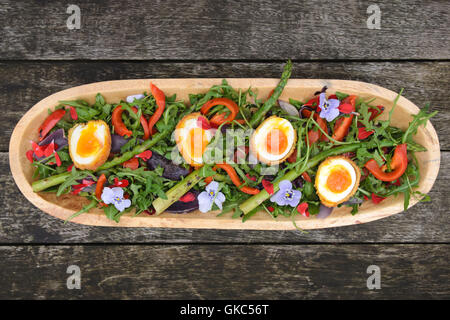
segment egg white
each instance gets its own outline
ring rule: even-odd
[[[252,137],[253,142],[251,145],[252,153],[256,154],[257,158],[262,161],[265,159],[271,161],[271,162],[280,160],[287,156],[293,147],[296,139],[296,133],[291,123],[287,120],[282,118],[275,117],[273,118],[269,118],[262,123],[255,131]],[[284,127],[288,130],[281,130],[286,134],[287,140],[287,146],[286,150],[282,153],[278,155],[272,154],[268,152],[267,147],[267,136],[271,130],[279,127]]]
[[[198,124],[198,117],[194,118],[191,118],[184,121],[183,125],[177,128],[177,134],[178,140],[177,144],[184,150],[180,150],[181,153],[188,155],[191,160],[196,164],[202,164],[203,162],[202,156],[193,157],[186,152],[190,147],[188,143],[189,132],[193,129],[198,128],[202,128]],[[213,130],[204,130],[208,143],[211,141],[214,136]]]
[[[98,154],[93,154],[87,157],[82,157],[76,152],[79,139],[83,130],[87,129],[88,124],[81,124],[83,125],[78,125],[73,128],[70,139],[69,144],[70,149],[72,150],[71,155],[73,161],[79,164],[84,165],[90,164],[94,162],[99,156]],[[106,127],[105,124],[100,124],[96,123],[95,125],[96,129],[94,135],[99,141],[101,145],[101,150],[105,146],[106,138],[109,133],[109,128]]]
[[[347,161],[343,159],[333,159],[326,165],[321,167],[318,173],[317,181],[316,185],[317,189],[317,192],[321,194],[323,198],[327,199],[330,202],[339,202],[347,197],[352,191],[355,186],[357,178],[356,171],[352,164]],[[336,166],[342,166],[349,172],[351,179],[351,185],[347,189],[340,193],[335,193],[328,189],[327,184],[327,180],[329,176],[332,171]]]

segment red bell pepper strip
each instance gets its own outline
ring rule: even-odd
[[[216,114],[210,119],[210,123],[214,126],[217,127],[226,122],[230,122],[234,120],[239,111],[239,107],[233,100],[226,98],[215,98],[210,100],[203,105],[201,109],[202,114],[206,115],[211,108],[218,105],[223,105],[228,108],[230,112],[229,116],[225,118],[225,113]]]
[[[113,110],[112,115],[111,121],[114,127],[114,131],[121,136],[128,135],[126,136],[130,136],[132,135],[132,131],[127,128],[126,127],[122,120],[122,114],[124,110],[123,110],[121,105],[119,105]]]
[[[240,187],[242,183],[239,178],[236,172],[232,166],[228,164],[223,163],[221,164],[216,164],[217,167],[226,171],[229,176],[234,184],[243,192],[245,193],[254,195],[259,193],[260,191],[259,189],[246,186],[239,188]]]
[[[143,140],[147,140],[149,138],[150,134],[150,130],[149,130],[147,121],[144,116],[145,115],[141,114],[140,119],[140,123],[144,131],[144,133]],[[132,107],[132,109],[136,115],[138,113],[138,109],[136,107]]]
[[[338,141],[342,141],[348,133],[350,126],[351,126],[354,115],[352,114],[348,117],[342,118],[340,118],[344,120],[339,121],[339,120],[335,123],[334,132],[332,136],[333,139]],[[347,103],[352,105],[354,110],[355,109],[356,99],[356,95],[352,95],[347,97],[342,100],[342,104]]]
[[[38,129],[39,136],[39,140],[42,141],[47,135],[54,126],[62,119],[66,112],[64,109],[58,109],[51,113],[44,121]]]
[[[382,171],[384,166],[380,168],[377,163],[374,159],[369,160],[364,166],[378,179],[382,181],[394,181],[401,177],[406,170],[408,164],[407,153],[407,144],[401,144],[396,147],[391,163],[391,167],[392,171],[388,172]]]
[[[118,105],[113,111],[111,121],[114,127],[114,132],[122,136],[127,135],[127,136],[131,136],[132,135],[132,131],[127,128],[126,127],[122,120],[122,114],[124,110],[123,109],[121,105]],[[150,132],[145,118],[144,115],[141,115],[140,120],[141,126],[143,127],[144,133],[143,139],[145,140],[149,138]],[[132,107],[133,112],[137,114],[138,110],[136,107]]]
[[[164,111],[165,107],[165,96],[163,92],[157,87],[151,83],[150,82],[150,86],[151,92],[155,99],[156,100],[157,108],[155,112],[150,118],[148,123],[148,127],[149,131],[152,135],[157,132],[155,131],[153,127],[158,121],[162,115]]]
[[[101,200],[101,196],[104,186],[105,183],[107,179],[106,178],[105,174],[103,174],[98,178],[95,191],[95,195],[98,200]]]
[[[138,158],[133,158],[131,159],[126,161],[122,163],[122,166],[125,168],[131,168],[129,169],[136,170],[139,166],[139,162]]]

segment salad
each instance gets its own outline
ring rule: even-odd
[[[429,202],[429,197],[415,190],[420,178],[415,152],[427,151],[423,146],[413,141],[413,135],[437,112],[429,112],[429,106],[422,108],[404,131],[390,125],[392,113],[402,92],[399,93],[385,121],[379,118],[384,112],[384,106],[372,104],[375,99],[366,99],[343,92],[327,93],[327,87],[317,88],[317,92],[306,101],[279,99],[291,74],[292,64],[287,61],[278,84],[266,99],[261,99],[252,87],[245,90],[232,88],[225,79],[204,93],[189,95],[189,103],[177,100],[176,95],[168,96],[154,84],[150,83],[149,91],[126,97],[118,103],[111,103],[98,93],[93,104],[82,100],[62,101],[51,111],[38,129],[39,141],[32,141],[26,156],[35,169],[32,186],[34,192],[53,192],[57,195],[70,194],[86,197],[90,202],[67,220],[96,208],[101,208],[109,219],[119,222],[122,215],[128,213],[136,215],[158,215],[164,212],[183,213],[199,210],[204,213],[212,211],[219,216],[227,214],[244,222],[259,211],[263,211],[275,219],[281,215],[293,219],[298,215],[326,218],[335,207],[349,206],[353,215],[365,200],[376,204],[393,195],[404,194],[404,209],[408,207],[411,196]]]

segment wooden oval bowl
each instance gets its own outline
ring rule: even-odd
[[[20,120],[12,133],[9,152],[10,167],[16,183],[27,199],[44,212],[64,220],[87,204],[88,200],[80,196],[66,195],[58,197],[50,193],[33,193],[31,186],[33,169],[26,157],[26,151],[30,149],[30,140],[38,141],[38,128],[46,117],[48,108],[53,109],[60,100],[84,99],[93,104],[97,92],[102,93],[108,102],[115,103],[129,95],[149,91],[149,84],[151,80],[168,95],[177,94],[177,98],[188,101],[188,94],[206,92],[212,85],[220,84],[222,79],[141,79],[100,82],[76,87],[58,92],[42,100],[32,107]],[[174,214],[164,213],[159,216],[148,216],[144,214],[132,218],[132,213],[122,216],[118,224],[106,218],[101,209],[94,209],[87,213],[83,214],[70,221],[82,224],[102,226],[133,227],[200,228],[282,230],[295,229],[290,218],[281,217],[274,219],[264,212],[259,212],[244,223],[239,219],[232,219],[230,214],[216,218],[217,211],[204,214],[198,211],[185,214]],[[383,105],[386,109],[381,118],[385,120],[397,93],[376,85],[355,81],[331,80],[290,79],[280,99],[294,98],[304,102],[324,86],[328,87],[327,93],[339,91],[365,98],[377,98],[372,104]],[[403,211],[403,194],[396,197],[392,196],[377,205],[367,200],[360,208],[359,213],[354,216],[350,214],[350,208],[336,208],[330,216],[325,219],[307,218],[300,216],[296,218],[297,227],[304,229],[315,229],[364,223],[386,217]],[[425,128],[421,127],[414,140],[426,147],[427,151],[416,154],[420,167],[421,178],[417,190],[423,193],[429,192],[437,176],[440,163],[440,151],[438,137],[432,125],[428,122]],[[232,87],[245,90],[250,87],[257,89],[259,97],[266,98],[279,81],[278,79],[251,79],[227,79]],[[412,119],[411,114],[418,114],[419,108],[407,99],[401,97],[393,113],[392,125],[405,130]],[[410,206],[414,205],[418,200],[411,198]]]

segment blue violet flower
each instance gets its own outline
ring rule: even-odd
[[[206,187],[206,191],[201,192],[198,196],[199,210],[204,213],[205,213],[211,210],[213,203],[214,203],[220,208],[218,209],[222,209],[222,204],[225,200],[225,197],[223,193],[219,192],[218,193],[219,183],[215,181],[211,181]]]
[[[302,196],[301,192],[292,188],[292,184],[290,181],[286,180],[282,180],[279,184],[279,191],[273,195],[271,196],[270,201],[274,202],[281,206],[283,206],[288,205],[292,207],[296,207],[299,203]]]
[[[330,99],[328,100],[325,95],[325,93],[321,93],[319,97],[319,106],[321,110],[319,117],[324,118],[329,122],[333,121],[340,113],[339,109],[340,101],[336,99]]]
[[[107,187],[104,187],[101,197],[102,201],[106,204],[113,204],[116,208],[118,210],[121,212],[126,208],[130,207],[131,203],[132,202],[128,199],[124,199],[123,194],[124,192],[122,188],[118,187],[111,188]]]

